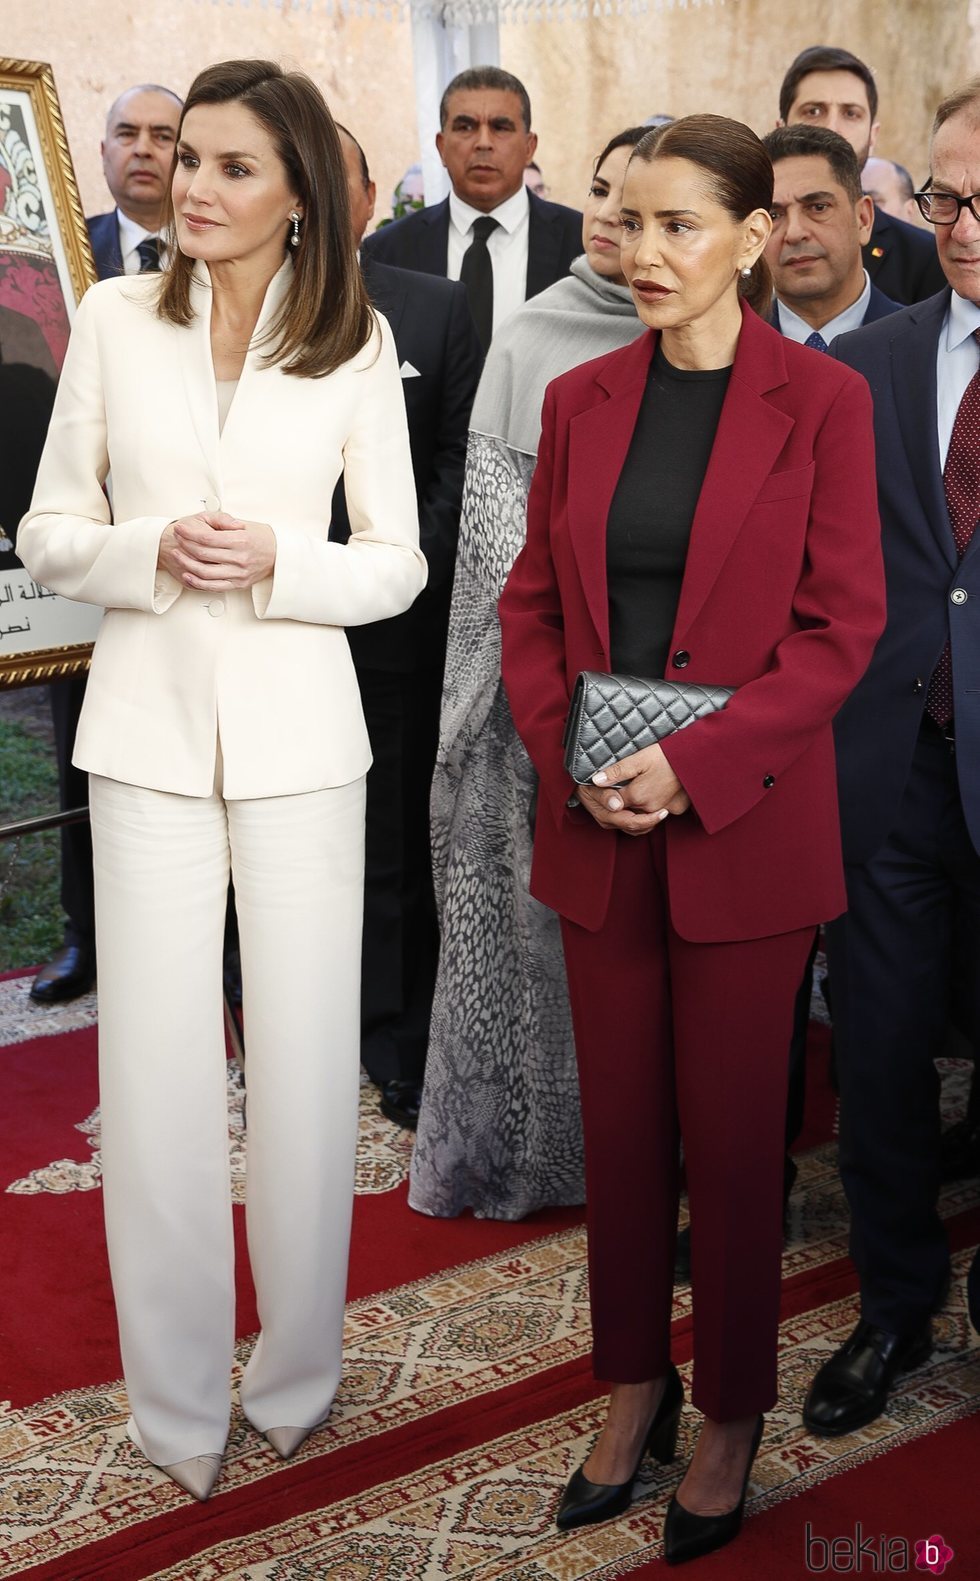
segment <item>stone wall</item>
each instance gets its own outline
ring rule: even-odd
[[[592,156],[610,134],[659,110],[678,115],[706,109],[739,117],[762,133],[775,122],[779,82],[787,64],[802,47],[822,41],[850,48],[875,68],[882,99],[880,152],[906,164],[918,181],[925,173],[927,137],[932,110],[944,92],[980,68],[979,0],[893,0],[887,8],[874,0],[808,0],[790,9],[773,0],[718,1],[634,17],[607,17],[551,23],[505,23],[501,30],[501,63],[524,80],[532,96],[541,164],[552,196],[577,205],[585,189]],[[202,64],[238,55],[265,55],[309,71],[322,87],[334,111],[363,141],[379,186],[379,216],[396,181],[418,155],[412,80],[411,31],[405,21],[328,14],[319,0],[298,7],[188,0],[1,0],[0,54],[52,62],[86,213],[109,207],[97,152],[106,108],[117,93],[136,81],[157,81],[182,91]]]

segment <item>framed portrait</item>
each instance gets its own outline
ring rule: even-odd
[[[99,609],[57,596],[35,583],[16,557],[17,524],[28,508],[74,311],[96,274],[51,69],[47,64],[0,57],[0,688],[53,680],[85,669],[102,615]]]

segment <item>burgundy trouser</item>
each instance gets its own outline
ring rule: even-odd
[[[693,1404],[719,1423],[766,1411],[776,1402],[787,1068],[794,1004],[814,928],[742,942],[699,944],[682,939],[671,926],[665,869],[665,830],[644,837],[609,835],[618,843],[610,912],[598,933],[562,920],[584,1120],[590,1284],[595,1376],[616,1383],[660,1378],[668,1367],[679,1178],[679,1137],[683,1138],[691,1221],[694,1316]]]

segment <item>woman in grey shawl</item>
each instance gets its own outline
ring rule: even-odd
[[[524,542],[526,499],[540,435],[540,412],[546,385],[568,369],[627,344],[643,332],[619,263],[621,189],[630,153],[646,129],[640,126],[613,137],[597,160],[583,215],[583,256],[575,260],[567,277],[537,296],[505,322],[493,339],[472,412],[449,634],[438,756],[432,788],[433,866],[442,937],[422,1101],[410,1178],[409,1205],[432,1216],[455,1216],[469,1207],[477,1216],[516,1220],[539,1207],[584,1202],[582,1141],[574,1051],[557,917],[528,895],[536,780],[513,726],[500,680],[500,643],[496,607],[504,582]]]

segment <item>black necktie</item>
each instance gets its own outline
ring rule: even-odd
[[[487,245],[488,239],[499,223],[490,216],[481,216],[472,225],[473,240],[463,256],[460,278],[466,287],[472,314],[484,352],[490,347],[493,323],[493,277],[492,262]]]
[[[152,272],[158,272],[160,268],[160,248],[159,237],[145,237],[136,248],[140,263],[139,273]]]

